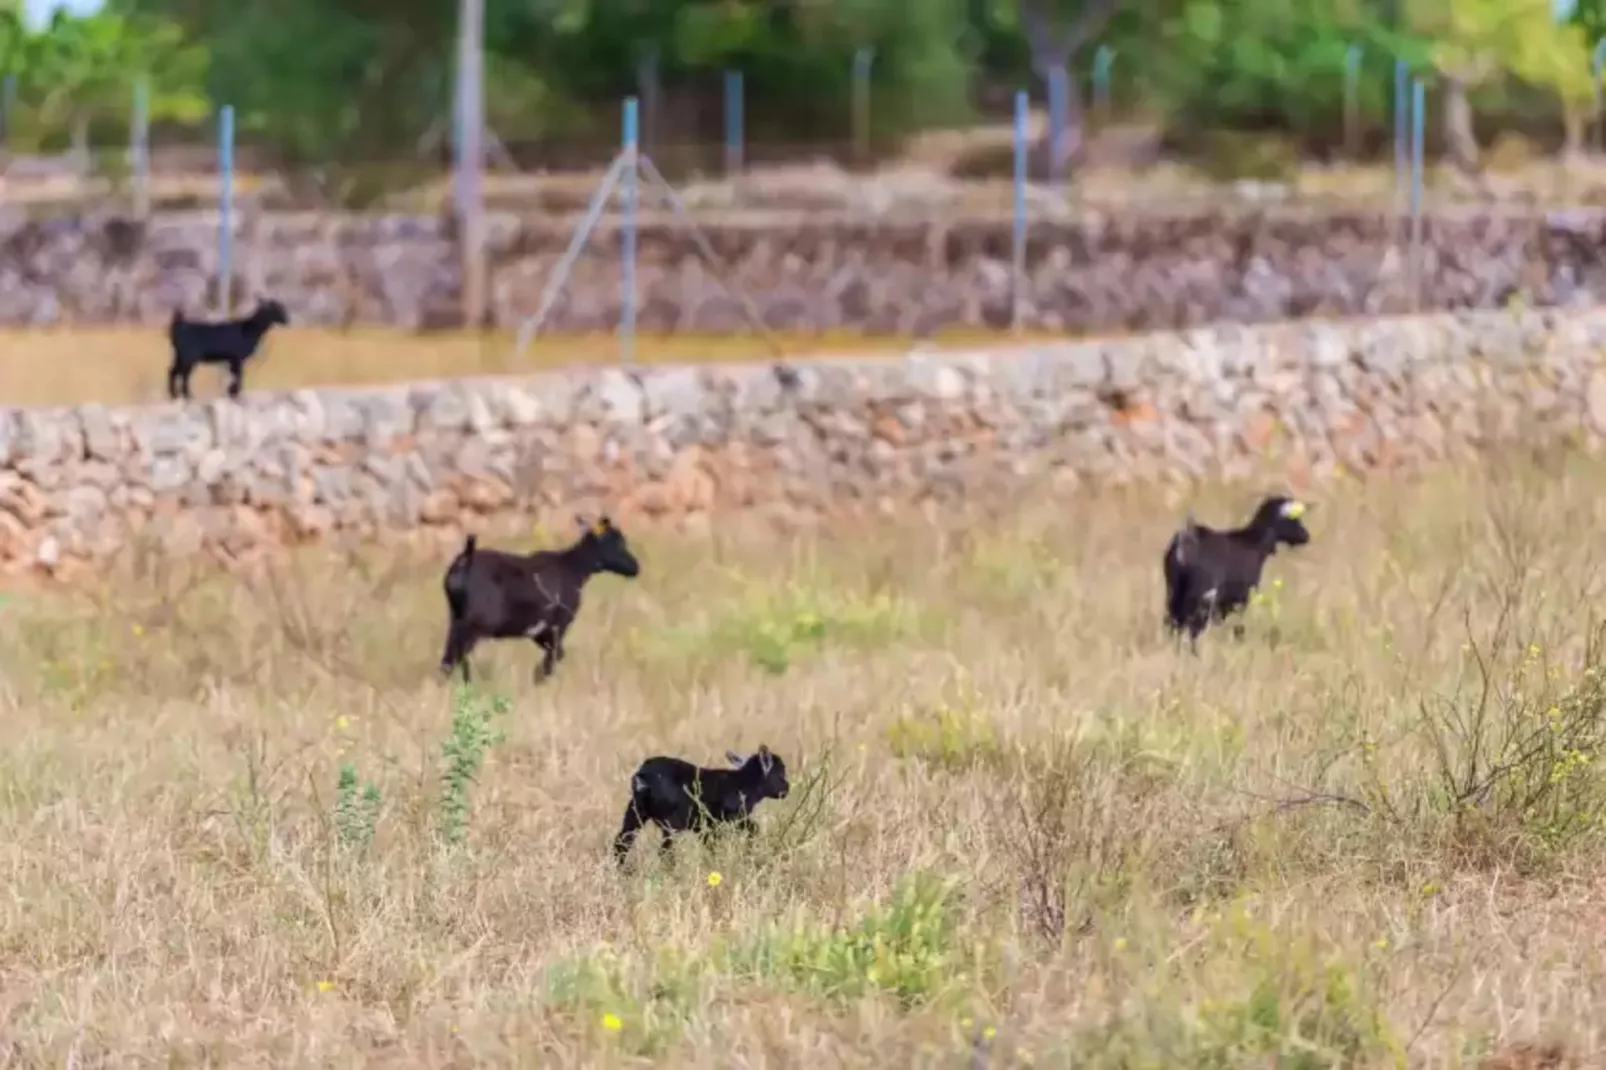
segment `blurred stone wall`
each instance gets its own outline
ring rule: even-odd
[[[787,522],[1097,480],[1170,479],[1412,466],[1505,442],[1599,445],[1606,430],[1606,314],[1518,311],[1214,328],[1125,339],[840,361],[621,370],[286,393],[114,409],[101,406],[0,410],[0,566],[54,571],[101,562],[142,541],[179,554],[206,548],[232,559],[286,542],[403,529],[469,530],[498,515],[605,508],[618,517],[698,518],[738,509]]]

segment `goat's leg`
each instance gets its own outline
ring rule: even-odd
[[[1191,653],[1198,655],[1198,639],[1209,624],[1209,616],[1207,612],[1196,612],[1190,618],[1186,629]]]
[[[443,675],[449,675],[453,668],[459,668],[464,683],[472,682],[468,656],[478,641],[478,636],[460,620],[454,619],[449,626],[444,653],[440,665],[440,669]]]
[[[627,806],[621,828],[614,842],[614,851],[617,861],[621,866],[625,863],[628,853],[644,823],[633,798]]]
[[[546,633],[536,638],[535,642],[543,651],[542,661],[535,671],[535,682],[542,682],[553,674],[559,656],[558,652],[559,648],[557,637],[552,633]]]
[[[169,371],[169,388],[170,396],[175,400],[189,400],[191,396],[190,385],[190,380],[193,370],[193,363],[175,360]]]
[[[228,396],[232,399],[238,399],[243,385],[243,371],[244,361],[237,359],[229,359],[228,364],[230,379],[228,387]]]

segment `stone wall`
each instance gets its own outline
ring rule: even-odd
[[[1375,314],[1407,308],[1403,264],[1390,252],[1393,220],[1377,214],[1319,215],[1288,210],[1166,218],[1152,214],[1033,220],[1027,256],[1026,324],[1034,328],[1090,333],[1179,328],[1216,321],[1263,322],[1307,315]],[[1002,326],[1010,320],[1010,220],[958,219],[939,213],[883,218],[771,211],[714,216],[701,224],[726,277],[738,280],[770,328],[792,330],[863,330],[921,335],[949,326]],[[279,296],[302,324],[391,324],[412,329],[460,323],[458,254],[451,228],[431,216],[341,217],[267,214],[243,220],[235,243],[239,291]],[[137,321],[151,327],[164,323],[175,305],[202,313],[216,268],[216,215],[189,212],[158,217],[147,226],[119,219],[0,220],[0,324]],[[1423,308],[1503,307],[1515,292],[1530,306],[1567,306],[1606,298],[1606,266],[1599,254],[1606,228],[1606,211],[1559,215],[1493,208],[1449,211],[1426,220]],[[691,236],[670,220],[648,219],[640,230],[640,326],[644,331],[721,333],[748,329],[742,304],[721,288]],[[490,240],[492,317],[509,328],[532,314],[576,224],[572,217],[533,219],[492,216]],[[603,222],[546,325],[551,332],[612,330],[620,313],[617,224]]]
[[[411,384],[377,389],[246,395],[245,399],[126,408],[11,409],[0,414],[0,560],[9,568],[62,567],[103,558],[149,535],[170,551],[189,552],[203,543],[233,557],[273,543],[398,528],[475,526],[494,514],[605,507],[618,516],[692,517],[739,509],[797,522],[845,510],[1001,492],[1044,478],[1059,481],[1246,475],[1267,465],[1308,471],[1337,463],[1356,469],[1421,463],[1498,441],[1563,436],[1597,446],[1606,427],[1606,313],[1483,313],[1366,321],[1308,321],[1257,328],[1226,327],[1116,341],[789,365],[721,366]]]

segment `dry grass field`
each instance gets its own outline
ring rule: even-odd
[[[345,331],[290,327],[270,333],[258,358],[246,367],[246,390],[285,390],[306,387],[392,383],[423,379],[515,374],[619,364],[620,352],[617,335],[538,337],[521,357],[514,356],[514,336],[507,332],[445,332],[422,335],[396,330],[357,328]],[[118,404],[166,400],[166,373],[171,354],[164,327],[114,326],[42,330],[0,329],[0,402],[7,405]],[[995,332],[948,331],[927,339],[849,334],[775,337],[782,356],[814,360],[821,354],[855,355],[903,352],[916,345],[932,347],[984,347],[1064,335],[1001,336]],[[636,361],[642,364],[708,363],[775,359],[772,347],[759,335],[637,336]],[[196,370],[191,389],[197,398],[223,395],[227,380],[226,369],[210,365]]]
[[[533,687],[533,645],[484,646],[472,693],[435,678],[444,622],[440,549],[311,550],[251,577],[136,556],[90,591],[11,590],[0,611],[0,1050],[7,1065],[1254,1067],[1601,1065],[1606,974],[1606,654],[1599,642],[1601,463],[1567,458],[1443,471],[1420,480],[1345,480],[1312,492],[1312,545],[1276,557],[1243,641],[1212,633],[1193,659],[1160,634],[1160,550],[1185,505],[1223,524],[1247,513],[1261,488],[1110,488],[988,519],[952,512],[784,541],[734,522],[702,537],[636,532],[640,580],[597,579],[555,679]],[[766,741],[789,763],[791,797],[759,808],[759,837],[683,843],[664,861],[644,842],[622,873],[608,855],[635,763],[661,751],[712,763]],[[551,544],[560,532],[502,531],[496,542]]]

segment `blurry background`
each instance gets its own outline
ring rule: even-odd
[[[520,177],[596,174],[618,149],[621,98],[641,97],[643,144],[672,182],[779,165],[828,163],[852,171],[896,160],[958,177],[1004,177],[1010,168],[1009,109],[1013,90],[1026,87],[1041,110],[1057,72],[1065,71],[1057,152],[1038,151],[1032,167],[1072,177],[1166,162],[1210,179],[1278,180],[1317,165],[1390,160],[1396,60],[1429,83],[1428,153],[1466,174],[1567,150],[1580,157],[1597,142],[1598,43],[1606,26],[1606,0],[1188,0],[512,0],[485,0],[485,71],[491,200],[518,199]],[[130,169],[131,124],[141,92],[148,112],[152,194],[159,206],[214,197],[218,107],[236,108],[242,193],[302,206],[416,207],[442,195],[450,157],[458,4],[447,0],[76,0],[68,7],[18,0],[0,9],[6,199],[108,196]],[[730,148],[733,106],[741,136],[739,161]]]

